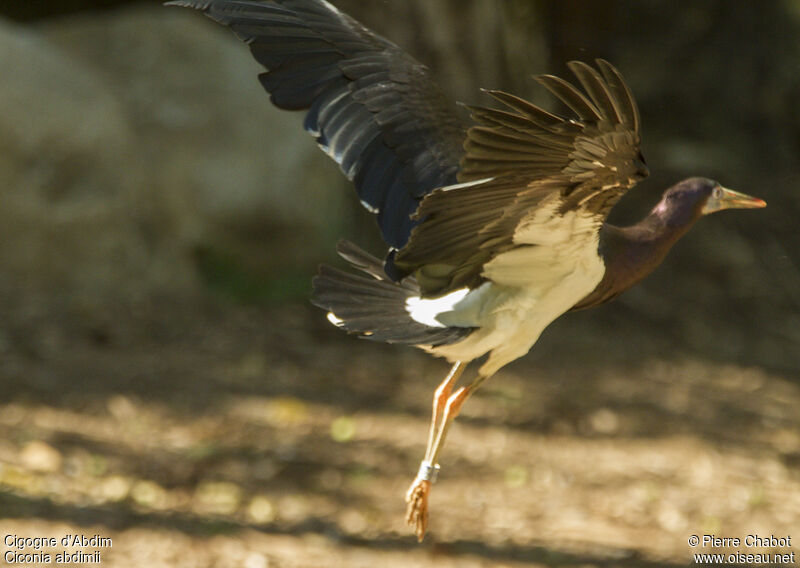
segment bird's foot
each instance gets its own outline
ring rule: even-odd
[[[413,528],[415,534],[420,542],[422,541],[426,532],[428,521],[428,500],[432,485],[435,481],[440,467],[426,460],[422,460],[419,471],[406,494],[407,509],[406,518],[406,523]]]
[[[431,481],[416,478],[411,485],[406,495],[407,508],[406,515],[406,523],[413,529],[414,533],[417,537],[418,541],[422,541],[426,533],[428,522],[428,500],[432,485]]]

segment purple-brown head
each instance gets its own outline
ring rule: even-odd
[[[702,216],[726,209],[743,208],[761,208],[766,206],[766,202],[760,199],[728,189],[711,179],[696,177],[684,180],[667,190],[658,204],[653,211],[666,225],[676,228],[681,227],[689,227]]]

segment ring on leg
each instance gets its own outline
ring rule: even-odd
[[[436,482],[440,468],[440,464],[433,464],[427,460],[423,460],[420,465],[416,478],[417,480],[428,481],[432,484]]]
[[[444,407],[444,411],[434,444],[429,450],[430,456],[421,462],[419,471],[406,496],[406,500],[408,504],[406,517],[406,521],[413,529],[420,543],[423,539],[428,526],[428,502],[432,485],[435,480],[440,468],[436,461],[445,439],[448,429],[457,415],[464,401],[468,398],[470,391],[467,387],[461,387],[454,393],[450,395]]]
[[[432,485],[439,474],[438,456],[443,446],[449,428],[470,395],[489,377],[478,375],[469,386],[462,386],[454,392],[452,391],[464,368],[461,363],[456,363],[434,394],[433,413],[425,458],[421,463],[417,474],[406,495],[407,508],[406,521],[413,529],[419,541],[423,540],[428,524],[428,502]]]

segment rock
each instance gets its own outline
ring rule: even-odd
[[[73,315],[111,321],[110,305],[127,311],[152,297],[188,297],[198,292],[197,250],[211,250],[261,271],[268,279],[310,270],[309,265],[331,255],[333,235],[340,234],[353,193],[335,167],[301,128],[302,115],[276,111],[257,81],[260,69],[238,39],[193,11],[153,6],[140,6],[53,20],[31,29],[0,21],[0,70],[7,79],[0,84],[0,106],[14,111],[0,115],[0,273],[0,294],[10,300],[7,307],[31,316],[65,308]]]
[[[173,280],[178,272],[174,260],[161,264],[168,274],[160,274],[140,228],[138,189],[147,184],[147,176],[138,148],[139,143],[124,106],[108,89],[104,78],[83,62],[59,49],[34,31],[0,22],[0,72],[5,79],[0,85],[0,128],[0,273],[0,290],[15,303],[21,294],[44,307],[59,302],[95,305],[104,297],[122,298],[133,287],[144,288],[148,282]]]
[[[169,226],[175,226],[178,240],[188,247],[212,247],[249,260],[253,266],[261,264],[277,273],[289,266],[320,260],[321,248],[330,249],[328,226],[340,224],[342,203],[354,197],[336,167],[301,128],[303,113],[288,113],[274,109],[256,77],[263,69],[252,59],[246,46],[228,31],[193,11],[171,7],[140,5],[100,14],[56,20],[41,27],[44,34],[62,49],[92,68],[124,109],[136,139],[136,150],[149,179],[139,189],[139,198],[151,212],[151,227],[157,239],[169,234]],[[166,217],[168,229],[159,229],[159,219]]]
[[[109,326],[117,313],[134,309],[154,293],[189,297],[197,288],[192,260],[176,239],[154,238],[148,228],[159,218],[141,189],[152,187],[153,174],[140,150],[143,146],[124,103],[110,89],[105,78],[80,58],[71,55],[33,30],[0,21],[0,71],[5,79],[0,85],[0,106],[7,111],[0,115],[0,310],[2,321],[34,326],[43,318],[77,321],[83,327]],[[31,337],[47,335],[41,327]]]

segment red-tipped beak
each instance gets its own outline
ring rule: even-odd
[[[718,185],[713,191],[702,210],[703,215],[727,209],[737,209],[760,208],[766,207],[766,202],[761,199],[728,189]]]

